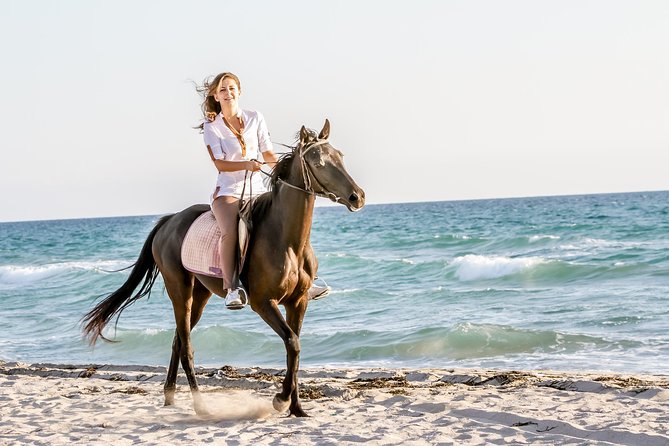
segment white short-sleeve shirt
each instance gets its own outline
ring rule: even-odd
[[[213,121],[204,123],[204,141],[212,158],[230,161],[237,161],[254,159],[262,161],[262,153],[273,150],[268,131],[262,114],[256,111],[241,110],[239,114],[244,123],[243,138],[246,145],[246,155],[242,157],[242,147],[236,136],[226,125],[221,114],[217,115]],[[240,199],[244,184],[245,173],[247,177],[246,186],[244,192],[246,198],[251,190],[254,196],[267,191],[262,181],[262,173],[256,172],[251,176],[251,172],[241,170],[233,172],[219,172],[216,184],[216,189],[212,197],[212,201],[219,196],[232,196]]]

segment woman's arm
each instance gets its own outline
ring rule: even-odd
[[[270,138],[269,134],[264,118],[262,114],[258,112],[258,128],[257,133],[259,148],[262,154],[263,160],[273,168],[278,160],[276,156],[273,151],[273,147]]]
[[[262,164],[255,160],[228,161],[219,159],[213,159],[214,164],[219,172],[228,172],[241,171],[245,170],[254,172],[260,170],[261,165]]]
[[[204,140],[211,159],[216,168],[219,172],[252,171],[256,171],[260,169],[261,164],[253,160],[226,160],[226,155],[221,144],[220,140],[207,123],[204,124]]]
[[[272,150],[268,150],[263,152],[262,153],[262,157],[266,164],[270,165],[270,167],[274,167],[274,166],[278,160],[278,159]]]

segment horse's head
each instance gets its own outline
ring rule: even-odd
[[[296,156],[302,160],[303,176],[306,189],[310,189],[316,194],[330,199],[335,202],[343,203],[352,213],[363,208],[365,201],[365,193],[355,182],[348,173],[344,165],[342,152],[334,148],[328,141],[330,130],[330,122],[326,119],[323,129],[318,135],[303,126],[300,131],[299,144],[296,150]]]

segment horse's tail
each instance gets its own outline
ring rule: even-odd
[[[131,274],[122,286],[108,296],[83,317],[83,326],[84,337],[88,338],[91,345],[94,345],[98,338],[111,342],[113,342],[102,335],[102,331],[112,318],[116,315],[116,323],[123,310],[139,299],[149,294],[159,272],[152,253],[152,243],[157,232],[174,214],[162,217],[153,228],[145,242],[137,260],[132,267]],[[137,293],[133,294],[141,282],[141,287]]]

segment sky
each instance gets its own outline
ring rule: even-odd
[[[242,81],[241,107],[263,112],[273,141],[291,143],[302,125],[319,130],[327,117],[332,123],[330,142],[345,153],[346,167],[366,193],[368,204],[656,190],[669,190],[669,2],[635,0],[487,1],[476,0],[350,1],[174,1],[10,0],[0,3],[0,99],[0,221],[165,214],[208,201],[217,176],[196,127],[200,121],[200,101],[192,84],[223,71],[235,72]]]

